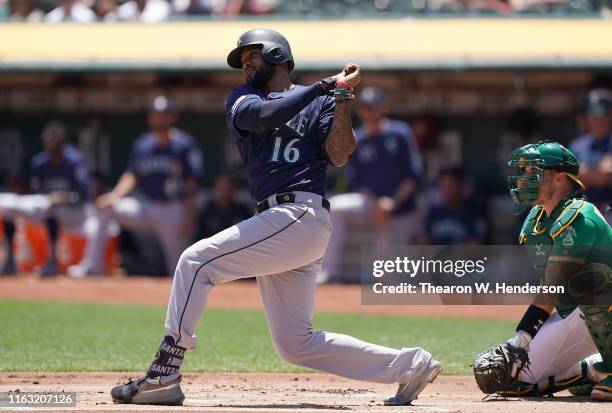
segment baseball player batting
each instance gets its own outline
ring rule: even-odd
[[[180,387],[181,375],[180,370],[186,350],[196,347],[195,331],[206,305],[208,294],[216,284],[256,275],[273,343],[280,356],[291,363],[355,379],[381,383],[399,383],[397,394],[385,400],[386,405],[408,404],[442,371],[442,366],[426,351],[420,348],[395,349],[369,343],[345,335],[313,330],[312,322],[316,278],[331,234],[329,203],[323,196],[327,165],[344,166],[356,145],[351,123],[349,100],[353,98],[352,88],[360,82],[360,66],[350,63],[337,75],[306,86],[292,84],[289,78],[294,62],[288,41],[280,34],[271,30],[255,29],[242,34],[227,60],[230,67],[243,70],[246,82],[230,92],[225,104],[227,124],[245,162],[251,194],[257,202],[256,213],[253,217],[193,245],[182,253],[176,270],[165,324],[166,334],[145,377],[113,388],[111,394],[115,403],[158,404],[181,405],[185,397]]]
[[[519,243],[524,244],[535,268],[543,281],[555,284],[555,280],[562,280],[572,296],[579,297],[579,293],[571,288],[579,288],[587,294],[603,293],[612,276],[612,256],[609,251],[612,246],[612,230],[596,207],[584,199],[582,191],[586,188],[577,177],[579,170],[578,161],[573,152],[556,142],[547,141],[518,148],[511,156],[508,165],[515,168],[516,174],[508,178],[511,194],[518,206],[532,206],[520,232]],[[576,386],[585,386],[593,400],[612,401],[612,305],[573,305],[565,296],[558,300],[554,314],[552,305],[530,305],[516,329],[516,335],[505,343],[494,347],[477,356],[474,362],[475,380],[484,393],[516,396],[536,396],[547,395]],[[563,280],[587,280],[580,284]]]

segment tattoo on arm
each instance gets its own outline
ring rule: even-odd
[[[349,103],[345,101],[343,102],[336,102],[334,117],[331,129],[325,143],[325,148],[332,165],[339,167],[344,166],[347,162],[350,156],[356,148],[356,140],[352,128],[352,124]]]

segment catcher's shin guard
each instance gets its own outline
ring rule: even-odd
[[[523,382],[516,382],[511,386],[506,389],[500,390],[495,394],[508,397],[541,397],[549,395],[568,389],[575,395],[586,395],[591,394],[591,390],[593,383],[588,376],[588,365],[586,360],[581,360],[581,370],[579,374],[559,380],[554,376],[549,376],[546,381],[535,384]],[[587,393],[582,388],[589,389]],[[572,389],[575,389],[576,393],[572,392]]]
[[[605,365],[602,361],[601,363],[595,363],[595,369],[601,373],[606,374],[606,378],[593,386],[593,389],[591,393],[591,399],[598,401],[612,401],[612,372],[608,372]]]
[[[495,394],[506,397],[538,397],[549,396],[555,393],[568,389],[578,389],[583,386],[590,386],[592,385],[589,380],[579,375],[562,381],[555,381],[555,376],[550,376],[547,383],[541,384],[533,384],[525,382],[517,382],[508,388],[503,390],[497,391]]]
[[[578,396],[590,396],[593,390],[593,385],[589,383],[589,384],[578,385],[567,388],[571,395]]]
[[[497,391],[495,394],[506,397],[540,397],[541,395],[538,390],[538,385],[525,382],[517,381],[507,388],[502,390]]]
[[[598,401],[612,401],[612,377],[609,377],[595,385],[591,393],[591,399]]]

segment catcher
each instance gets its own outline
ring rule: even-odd
[[[519,243],[525,245],[531,261],[544,283],[562,280],[569,281],[567,293],[574,297],[581,295],[572,290],[572,280],[587,278],[591,295],[603,290],[612,279],[612,230],[596,207],[585,200],[581,193],[586,188],[577,178],[579,166],[576,156],[568,149],[556,142],[546,141],[521,147],[512,153],[508,165],[516,169],[516,174],[507,178],[510,192],[516,206],[517,214],[524,205],[532,206],[520,232]],[[561,297],[553,305],[530,305],[516,329],[516,335],[507,341],[476,356],[473,365],[476,382],[484,393],[508,396],[537,396],[549,395],[567,388],[588,390],[593,400],[612,402],[612,302],[605,305],[578,305],[569,303]]]

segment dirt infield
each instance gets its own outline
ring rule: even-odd
[[[20,299],[95,302],[132,303],[167,305],[171,287],[171,280],[166,278],[135,277],[100,277],[84,279],[71,279],[63,276],[50,279],[41,279],[31,276],[24,275],[17,277],[0,277],[0,299]],[[525,306],[493,306],[393,305],[382,306],[376,305],[362,305],[360,289],[358,285],[324,285],[318,287],[316,297],[316,311],[379,314],[388,314],[404,316],[419,315],[447,317],[518,320],[523,314]],[[216,286],[210,295],[209,308],[235,309],[262,309],[261,299],[255,282],[243,281]]]
[[[184,406],[175,408],[148,406],[114,405],[108,394],[113,385],[138,377],[137,373],[0,373],[0,392],[15,391],[69,391],[77,393],[77,408],[65,411],[110,412],[148,411],[249,412],[301,412],[305,413],[343,411],[364,412],[391,412],[395,411],[472,413],[523,412],[582,412],[612,413],[612,404],[592,403],[588,397],[572,397],[567,391],[552,399],[503,399],[482,401],[482,395],[471,377],[443,376],[425,390],[412,407],[390,408],[382,405],[383,398],[394,392],[395,386],[358,382],[326,374],[186,374],[183,385],[187,398]],[[171,287],[170,279],[109,277],[75,280],[64,277],[41,279],[29,276],[0,278],[0,299],[23,299],[91,302],[139,303],[166,305]],[[525,308],[520,306],[365,306],[360,303],[361,298],[358,286],[320,286],[317,292],[317,311],[408,315],[427,315],[441,317],[460,317],[494,319],[519,319]],[[230,309],[260,309],[262,304],[254,282],[236,282],[214,288],[209,302],[210,307]],[[59,412],[64,410],[53,408],[45,411]]]
[[[59,374],[5,373],[0,376],[0,392],[13,391],[77,391],[77,408],[72,410],[92,412],[169,411],[226,412],[299,412],[306,413],[344,411],[361,412],[446,412],[461,413],[484,412],[488,413],[509,412],[517,413],[530,412],[536,413],[553,412],[612,412],[612,404],[590,402],[589,397],[571,397],[567,391],[552,399],[492,399],[484,401],[472,378],[460,377],[441,377],[428,387],[411,406],[390,408],[382,405],[383,398],[396,390],[394,386],[358,382],[323,374],[187,374],[182,385],[187,398],[183,407],[170,408],[157,406],[114,405],[108,393],[113,386],[137,375],[124,373],[71,373]],[[57,409],[48,409],[53,412],[62,411]]]

